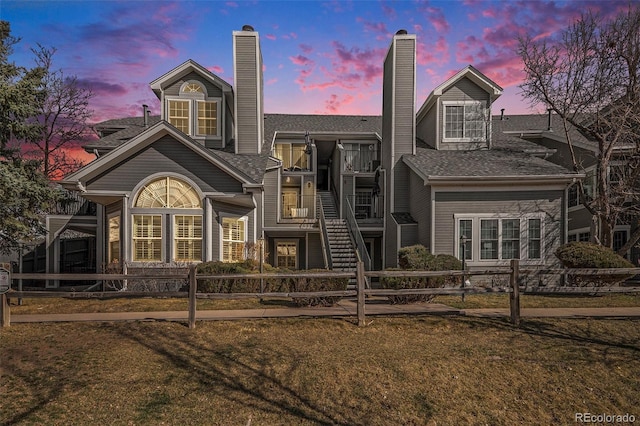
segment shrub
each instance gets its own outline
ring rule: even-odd
[[[263,272],[272,273],[291,273],[291,277],[281,278],[266,278],[262,280],[263,292],[310,292],[347,290],[348,278],[324,278],[299,277],[299,271],[294,272],[286,269],[277,269],[265,263]],[[198,280],[198,291],[208,293],[258,293],[262,290],[260,278],[255,278],[207,278]],[[256,274],[260,271],[257,262],[250,260],[244,262],[228,263],[218,261],[201,263],[196,271],[200,275]],[[299,306],[330,306],[338,301],[341,297],[314,297],[308,298],[294,297],[293,302]],[[323,269],[307,270],[306,272],[328,272]]]
[[[453,256],[441,254],[434,256],[423,245],[415,245],[413,246],[405,247],[399,250],[399,261],[400,269],[396,268],[385,269],[388,271],[413,270],[434,271],[458,270],[462,268],[462,262]],[[451,276],[419,277],[408,277],[397,276],[393,277],[382,277],[380,281],[382,288],[393,289],[397,290],[404,289],[441,288],[450,285],[456,284],[459,278]],[[435,296],[431,295],[401,295],[397,296],[389,296],[390,303],[396,303],[400,304],[431,301]]]
[[[632,264],[609,248],[596,244],[585,242],[572,242],[559,247],[556,251],[556,256],[560,261],[564,267],[571,268],[634,268]],[[569,275],[569,283],[577,286],[591,285],[600,286],[617,284],[631,277],[633,275],[601,275],[585,276]]]

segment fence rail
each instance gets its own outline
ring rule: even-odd
[[[504,267],[471,271],[365,271],[364,262],[359,262],[355,272],[299,272],[294,275],[281,273],[206,275],[197,275],[195,265],[190,265],[188,273],[156,275],[142,274],[44,274],[22,273],[13,274],[12,279],[100,281],[160,279],[167,280],[184,280],[189,291],[168,292],[112,291],[89,292],[73,291],[10,291],[1,295],[0,308],[0,326],[5,327],[10,326],[10,306],[8,302],[10,298],[61,298],[84,299],[99,298],[103,299],[157,297],[189,298],[188,315],[189,328],[195,328],[196,318],[196,299],[233,299],[275,297],[286,298],[335,297],[357,297],[357,325],[365,325],[365,306],[366,296],[443,295],[508,293],[510,301],[510,319],[513,324],[518,325],[520,321],[520,294],[557,294],[586,295],[616,293],[640,293],[640,287],[603,286],[599,287],[535,286],[519,286],[520,272],[566,275],[640,275],[640,268],[608,269],[550,269],[538,270],[526,269],[520,270],[518,260],[512,260],[509,268]],[[357,284],[355,290],[300,292],[221,293],[197,293],[197,281],[201,279],[250,279],[255,280],[284,278],[355,278]],[[471,276],[476,275],[509,275],[509,286],[493,287],[457,287],[406,289],[370,289],[365,287],[366,277],[420,277]]]

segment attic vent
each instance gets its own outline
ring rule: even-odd
[[[407,30],[403,29],[401,29],[396,32],[396,35],[408,35]]]
[[[243,31],[251,31],[251,32],[255,31],[253,26],[246,24],[247,25],[243,25],[242,30]]]
[[[360,121],[365,122],[367,121],[367,118],[363,117],[360,119]]]

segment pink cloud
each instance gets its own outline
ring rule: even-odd
[[[290,56],[289,58],[293,64],[301,66],[312,65],[315,63],[312,60],[305,56],[301,55],[296,55],[298,56]]]
[[[278,82],[278,79],[277,78],[274,78],[267,80],[265,84],[268,85],[272,85]]]
[[[426,3],[418,7],[418,11],[422,12],[427,20],[434,28],[438,33],[447,33],[450,29],[450,25],[445,16],[442,9],[436,7],[430,6]]]
[[[344,95],[340,98],[335,94],[331,94],[329,99],[325,101],[325,111],[329,113],[334,114],[338,112],[344,105],[348,105],[354,101],[354,97],[350,95]]]
[[[395,9],[388,5],[382,2],[381,6],[383,13],[388,19],[393,20],[397,19],[397,14]]]
[[[299,46],[303,53],[308,54],[309,54],[313,51],[313,47],[311,45],[305,44],[300,44]]]
[[[265,37],[266,39],[271,40],[272,40],[272,41],[277,39],[275,35],[273,34],[266,34]]]
[[[238,3],[229,1],[225,3],[226,6],[234,8],[238,8],[239,7]]]
[[[224,69],[222,67],[218,65],[214,65],[214,66],[207,67],[208,70],[216,74],[222,74],[224,73]]]

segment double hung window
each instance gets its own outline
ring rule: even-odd
[[[445,101],[444,106],[444,141],[484,141],[486,138],[486,128],[487,125],[486,110],[480,102],[451,103]]]
[[[246,217],[236,218],[238,217],[222,217],[222,255],[223,253],[222,260],[225,262],[238,262],[245,259],[244,250],[245,252],[246,234],[247,231],[246,227],[247,223]]]
[[[206,91],[200,83],[194,82],[184,83],[181,89],[178,97],[170,97],[167,101],[167,121],[186,134],[199,137],[220,137],[220,110],[219,105],[220,99],[207,97]]]

